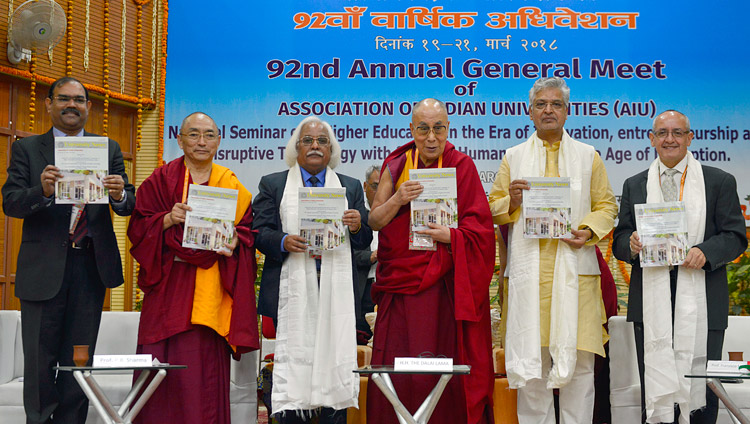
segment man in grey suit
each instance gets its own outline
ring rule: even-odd
[[[679,112],[670,109],[656,117],[649,138],[658,155],[649,169],[627,179],[623,187],[618,226],[614,232],[613,251],[617,258],[632,264],[627,320],[634,323],[636,347],[641,382],[642,420],[654,417],[664,422],[677,422],[679,416],[690,414],[690,423],[715,423],[718,410],[718,398],[709,390],[706,395],[706,408],[700,409],[702,398],[689,398],[689,381],[678,375],[675,381],[681,388],[670,395],[660,409],[657,400],[647,400],[645,388],[662,378],[669,366],[664,360],[676,365],[679,373],[679,361],[686,356],[704,361],[721,359],[724,331],[727,327],[728,295],[725,265],[743,253],[747,246],[745,223],[739,204],[735,178],[722,170],[701,164],[687,152],[693,138],[688,117]],[[690,247],[682,265],[671,267],[641,268],[639,255],[644,246],[636,230],[634,205],[683,200],[686,210]],[[661,296],[653,296],[658,281],[664,281],[664,297],[671,296],[672,326],[669,319],[669,309],[661,307]],[[666,311],[666,327],[649,321],[648,316],[659,315],[658,308]],[[681,350],[679,338],[695,337],[694,349]],[[673,325],[674,331],[673,339],[660,344],[659,334],[671,334]],[[674,353],[672,357],[662,354],[662,347]],[[693,384],[705,386],[704,381],[696,380]],[[701,336],[706,338],[704,351]],[[694,324],[687,323],[698,316]],[[675,402],[683,407],[674,408]]]
[[[362,189],[358,180],[332,171],[340,161],[341,149],[329,124],[316,117],[308,117],[300,123],[287,144],[284,157],[290,169],[262,177],[252,206],[254,215],[253,229],[258,231],[255,241],[256,248],[266,255],[258,303],[258,313],[273,319],[277,332],[273,395],[273,411],[284,411],[275,416],[282,424],[308,422],[313,415],[320,415],[320,423],[337,424],[346,422],[346,409],[314,400],[320,397],[310,392],[307,381],[292,380],[296,376],[303,375],[309,372],[296,371],[278,378],[278,370],[295,368],[293,344],[297,343],[299,349],[311,348],[310,344],[320,345],[320,330],[300,331],[300,327],[315,319],[326,324],[319,324],[318,329],[333,321],[335,325],[326,329],[325,333],[333,334],[331,350],[356,355],[355,318],[359,309],[355,303],[357,271],[354,261],[353,250],[369,247],[373,235],[367,224],[368,213],[364,205]],[[298,232],[297,201],[297,189],[303,187],[337,187],[345,188],[348,207],[343,216],[343,224],[348,227],[349,251],[342,247],[315,257],[309,254],[307,240]],[[301,361],[316,361],[315,368],[337,361],[315,355],[315,358],[302,358]],[[315,293],[306,301],[298,302],[300,285]],[[328,391],[341,393],[340,387],[318,388],[317,392],[329,400]],[[357,397],[348,397],[334,404],[354,406]],[[341,376],[340,386],[357,383],[347,374]],[[288,354],[280,354],[280,343],[289,344]],[[303,310],[297,317],[294,311],[288,311],[293,303]],[[326,274],[332,269],[332,276],[326,280]],[[286,382],[289,391],[280,388]],[[325,374],[317,368],[315,375]],[[287,299],[285,293],[294,291]],[[311,342],[300,341],[301,337]]]
[[[112,224],[109,205],[99,204],[86,205],[77,219],[71,219],[72,204],[55,204],[55,181],[63,176],[55,164],[54,143],[55,137],[76,136],[95,136],[83,130],[91,105],[87,91],[81,82],[66,76],[52,83],[45,102],[53,127],[47,133],[22,139],[13,143],[7,181],[2,188],[3,208],[6,215],[24,220],[21,246],[18,256],[15,294],[21,299],[22,332],[24,355],[24,405],[28,423],[85,423],[89,402],[70,373],[63,372],[56,375],[55,365],[73,365],[73,345],[89,345],[89,358],[93,357],[106,287],[115,287],[123,283],[122,264]],[[119,144],[110,139],[108,143],[109,175],[103,178],[103,186],[109,190],[109,202],[116,214],[123,216],[130,215],[135,203],[134,188],[128,181]]]

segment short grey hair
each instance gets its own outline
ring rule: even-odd
[[[690,132],[690,127],[691,129],[689,118],[683,113],[677,110],[673,109],[670,109],[660,113],[653,119],[652,124],[652,129],[656,129],[656,120],[663,115],[667,113],[672,112],[680,115],[684,118],[686,122],[687,128]]]
[[[369,181],[370,178],[372,174],[376,172],[380,175],[381,169],[381,165],[372,165],[367,168],[365,175],[365,181]]]
[[[298,125],[290,137],[286,147],[284,155],[287,164],[291,169],[297,161],[298,154],[297,145],[299,141],[299,135],[302,128],[306,125],[314,122],[322,124],[327,131],[330,142],[331,154],[328,165],[332,170],[340,163],[341,149],[331,125],[316,116],[311,116],[302,120]]]
[[[535,82],[529,92],[529,106],[531,107],[537,94],[544,89],[552,88],[556,88],[560,90],[562,94],[564,103],[567,110],[570,96],[570,89],[564,79],[559,77],[550,77],[548,78],[540,78]]]
[[[415,104],[412,110],[412,122],[414,122],[418,110],[425,106],[435,105],[436,104],[444,111],[447,117],[447,108],[444,102],[437,99],[431,98],[427,98],[422,100]]]

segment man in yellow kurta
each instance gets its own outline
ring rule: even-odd
[[[603,345],[607,336],[602,327],[605,317],[601,294],[599,270],[594,244],[612,229],[617,207],[603,162],[593,147],[572,139],[563,128],[567,115],[570,90],[563,79],[555,77],[537,80],[530,91],[530,117],[537,131],[526,141],[508,150],[502,161],[489,198],[493,219],[496,224],[510,223],[506,277],[507,299],[503,306],[503,322],[506,330],[505,339],[506,366],[511,387],[518,389],[518,423],[556,423],[552,389],[559,388],[560,423],[591,423],[594,403],[594,354],[604,355]],[[530,188],[527,179],[531,177],[570,177],[571,205],[571,239],[539,239],[523,238],[523,191]]]

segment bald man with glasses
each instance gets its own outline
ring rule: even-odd
[[[194,112],[183,119],[178,143],[184,154],[155,170],[138,188],[138,200],[127,231],[132,244],[131,253],[139,264],[138,285],[144,293],[139,326],[137,353],[150,354],[161,362],[186,365],[187,369],[168,375],[136,418],[135,423],[229,424],[231,420],[229,392],[230,384],[230,360],[259,347],[254,285],[256,274],[254,235],[251,229],[252,222],[251,195],[231,170],[212,162],[221,141],[217,126],[211,117],[201,112]],[[183,247],[186,213],[191,210],[188,201],[191,192],[190,185],[224,188],[237,192],[237,203],[233,222],[235,234],[219,251]]]
[[[416,103],[410,124],[413,140],[399,147],[386,158],[370,213],[370,224],[378,233],[378,266],[371,293],[378,306],[378,315],[374,332],[372,364],[393,365],[396,357],[415,357],[424,354],[453,358],[455,364],[466,364],[472,367],[469,376],[454,376],[447,385],[430,419],[430,423],[479,423],[492,422],[493,365],[491,359],[491,340],[489,308],[489,285],[494,268],[495,242],[489,207],[474,162],[448,141],[450,123],[445,104],[437,99],[428,98]],[[410,202],[418,197],[424,188],[418,181],[409,179],[409,170],[455,168],[457,191],[457,228],[429,223],[429,229],[415,232],[432,238],[434,250],[411,249]],[[400,400],[409,411],[416,411],[436,384],[438,376],[410,375],[392,375],[391,379]],[[393,408],[371,378],[368,390],[368,424],[394,424],[399,422]]]
[[[707,360],[720,360],[728,312],[728,295],[726,265],[744,252],[747,246],[745,223],[739,203],[735,178],[722,170],[699,163],[688,150],[693,138],[688,117],[681,112],[668,110],[655,117],[649,138],[658,155],[648,169],[627,179],[623,186],[618,225],[613,234],[613,252],[618,259],[632,265],[627,321],[633,322],[641,386],[642,422],[685,422],[711,424],[717,422],[718,400],[701,379],[684,379],[684,374],[704,374]],[[644,245],[636,230],[635,204],[683,202],[686,210],[689,248],[682,266],[641,267],[639,256]],[[661,390],[657,397],[649,387],[674,387],[673,391]],[[670,299],[671,308],[666,308],[666,299]],[[656,343],[665,340],[669,343]]]

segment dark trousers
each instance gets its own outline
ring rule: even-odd
[[[28,424],[54,423],[85,424],[89,402],[70,372],[57,372],[52,368],[58,365],[73,366],[73,345],[89,345],[89,365],[93,356],[98,333],[105,291],[98,274],[92,248],[78,250],[69,247],[62,285],[56,296],[46,301],[21,301],[22,332],[24,356],[24,376],[23,399]]]
[[[305,417],[301,417],[293,411],[288,411],[283,414],[276,414],[275,417],[280,424],[302,424],[311,422],[311,418],[315,416],[319,417],[319,424],[346,424],[347,420],[346,409],[336,410],[329,408],[322,408],[319,412],[315,413],[312,411],[304,411]],[[307,415],[307,413],[311,413],[311,415]]]
[[[644,376],[644,327],[642,322],[633,322],[636,349],[641,391],[642,419],[642,423],[646,423],[645,395]],[[718,412],[718,398],[707,386],[706,391],[706,407],[701,410],[696,411],[690,418],[691,424],[715,424]],[[721,358],[724,335],[724,330],[708,330],[707,339],[707,360],[720,360]],[[676,269],[670,272],[671,292],[672,318],[674,322],[674,312],[676,285]],[[690,413],[690,411],[680,411],[679,407],[675,406],[675,423],[677,423],[680,413]]]

